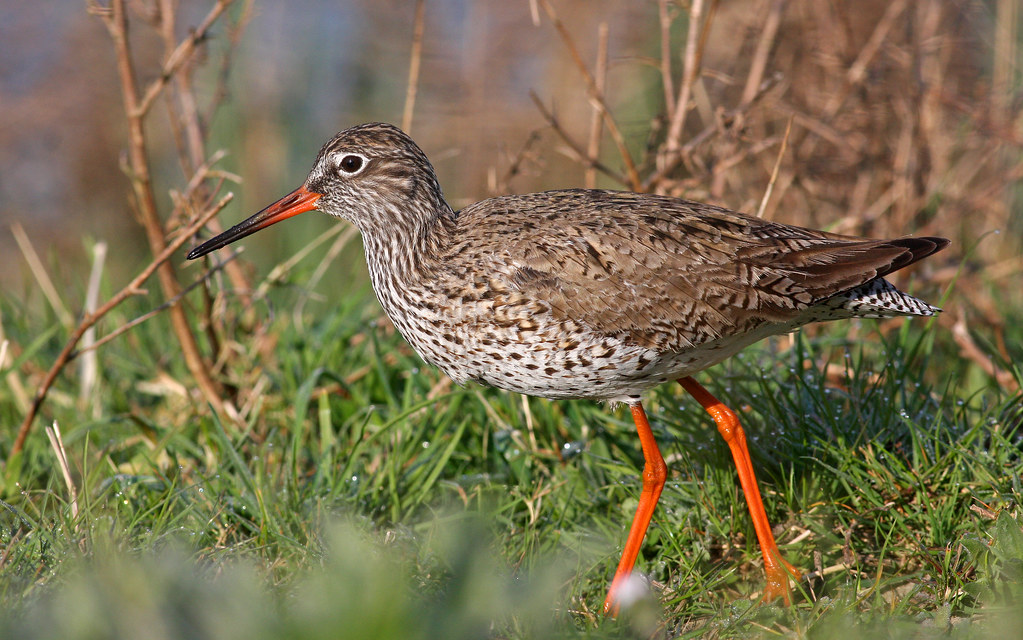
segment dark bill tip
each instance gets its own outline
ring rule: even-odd
[[[322,194],[306,190],[304,186],[297,189],[249,218],[201,244],[188,253],[187,259],[192,260],[196,259],[276,223],[304,212],[314,209]]]

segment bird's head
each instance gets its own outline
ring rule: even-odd
[[[371,123],[352,127],[341,132],[323,146],[307,178],[302,186],[244,221],[193,249],[188,255],[188,259],[195,259],[285,219],[315,209],[352,222],[364,235],[377,239],[393,235],[402,229],[415,228],[447,207],[432,166],[424,153],[409,136],[395,126],[382,123]]]

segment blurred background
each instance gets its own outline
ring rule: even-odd
[[[750,440],[789,539],[826,579],[833,637],[848,637],[852,612],[866,608],[882,616],[870,629],[933,629],[947,638],[960,616],[988,618],[1005,582],[1018,586],[1023,546],[1010,510],[1018,515],[1023,297],[1023,86],[1020,0],[293,0],[126,0],[130,56],[140,93],[166,78],[144,121],[145,163],[133,156],[108,11],[122,0],[0,0],[0,496],[6,520],[0,528],[0,601],[40,601],[45,587],[80,574],[70,600],[26,619],[64,624],[73,608],[116,622],[130,599],[173,605],[152,620],[192,620],[181,611],[213,612],[209,620],[257,620],[266,636],[286,637],[268,618],[296,603],[295,624],[306,624],[309,604],[343,623],[372,595],[367,619],[427,624],[418,595],[429,599],[435,619],[519,606],[506,593],[530,594],[519,577],[560,553],[581,583],[551,578],[574,594],[564,613],[583,626],[588,605],[603,597],[611,548],[636,481],[633,427],[594,402],[530,402],[513,394],[458,390],[411,353],[373,299],[356,233],[313,213],[245,239],[242,257],[204,281],[233,251],[188,263],[183,248],[149,282],[84,335],[74,331],[87,299],[109,300],[152,261],[154,250],[229,190],[236,198],[216,217],[222,229],[251,215],[302,183],[323,142],[353,123],[405,120],[410,70],[419,65],[410,132],[434,163],[447,198],[457,208],[491,195],[590,185],[670,193],[763,215],[767,219],[868,236],[935,235],[952,238],[950,248],[894,275],[895,284],[946,309],[935,321],[842,322],[801,332],[823,339],[813,345],[785,336],[723,370],[718,384],[758,427]],[[775,606],[743,610],[750,571],[732,567],[751,550],[726,449],[706,439],[706,419],[666,384],[652,404],[677,474],[659,509],[671,527],[647,539],[654,576],[675,591],[666,633],[729,635],[727,624],[816,634],[828,601],[806,602],[796,620]],[[499,554],[473,530],[449,543],[492,580],[504,580],[489,561],[509,561],[510,587],[475,587],[418,538],[447,502],[495,523]],[[228,576],[221,601],[178,559],[116,573],[106,590],[65,560],[83,553],[89,567],[155,550],[180,538],[205,571],[244,558],[258,563],[259,581]],[[321,599],[295,597],[305,569],[322,567],[321,522],[349,509],[395,564],[356,544],[337,556],[374,580],[308,582]],[[229,4],[183,65],[164,75],[169,54],[219,6]],[[144,233],[131,167],[151,170],[156,218]],[[44,437],[43,422],[62,426],[70,449]],[[435,595],[461,593],[493,601],[488,609]],[[982,537],[996,516],[1004,533],[988,548]],[[202,282],[171,309],[160,306],[184,288]],[[207,161],[219,174],[195,178]],[[601,105],[612,115],[594,126]]]
[[[782,221],[870,235],[935,234],[954,238],[937,283],[950,283],[962,258],[978,286],[964,291],[979,315],[995,323],[991,292],[1019,295],[1020,184],[1023,172],[1018,3],[1012,0],[831,3],[822,1],[726,0],[706,3],[707,29],[683,139],[697,141],[688,158],[655,189],[752,211],[763,196],[789,120],[792,128],[766,216]],[[562,134],[586,144],[593,107],[572,51],[592,70],[596,65],[600,24],[608,25],[605,97],[642,177],[654,173],[667,118],[660,58],[665,34],[677,91],[682,72],[688,2],[559,0],[552,5],[572,42],[570,47],[538,1],[426,0],[413,135],[435,164],[447,196],[455,207],[498,193],[583,186],[586,167],[568,152]],[[126,127],[113,49],[104,26],[83,1],[51,0],[30,3],[3,0],[0,41],[0,282],[7,293],[32,298],[36,284],[11,233],[19,224],[58,282],[81,285],[92,241],[109,242],[109,273],[128,277],[150,257],[131,207],[125,171]],[[218,166],[240,176],[235,202],[219,216],[225,226],[242,219],[301,183],[321,144],[341,128],[368,120],[402,122],[415,19],[413,0],[306,2],[236,4],[204,43],[203,64],[195,69],[195,86],[209,139],[208,152],[222,147],[229,155]],[[167,110],[158,106],[148,120],[149,149],[160,207],[171,209],[171,194],[188,180],[177,162]],[[164,44],[144,21],[161,3],[130,2],[136,74],[143,85],[159,73]],[[277,258],[330,226],[328,220],[307,220],[252,239],[248,259]],[[188,0],[178,4],[177,38],[204,17],[211,3]],[[605,130],[598,158],[619,172],[624,161]],[[763,85],[749,108],[747,81],[755,71]],[[531,99],[531,91],[559,123],[556,132]],[[601,173],[598,186],[628,188]]]

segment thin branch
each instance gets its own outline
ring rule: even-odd
[[[742,95],[741,103],[751,102],[755,97],[763,79],[770,53],[775,41],[787,1],[788,0],[773,0],[759,40],[755,51]]]
[[[151,82],[131,113],[132,117],[141,118],[145,116],[158,96],[181,67],[190,59],[198,44],[205,39],[210,28],[227,8],[232,4],[233,0],[219,0],[199,25],[193,29],[185,39],[171,52],[163,66],[161,75]],[[119,0],[114,0],[114,13],[116,16]]]
[[[819,117],[827,123],[838,111],[849,95],[853,87],[857,86],[866,76],[866,71],[868,66],[880,49],[888,33],[907,5],[907,0],[894,0],[886,9],[867,42],[861,50],[856,59],[847,71],[845,84],[841,90],[832,93],[828,102],[822,110]]]
[[[242,0],[241,9],[236,12],[234,23],[228,22],[225,31],[225,37],[228,43],[221,56],[217,74],[216,84],[206,108],[205,121],[211,122],[216,112],[229,94],[228,85],[229,73],[235,53],[238,49],[242,36],[252,18],[254,0]]]
[[[422,46],[425,18],[425,0],[417,0],[415,10],[414,27],[405,102],[402,121],[402,129],[411,136],[411,129],[418,84],[422,50]]]
[[[242,254],[234,253],[224,260],[216,264],[203,273],[198,279],[189,285],[176,297],[163,303],[157,307],[117,328],[116,330],[72,353],[69,357],[69,361],[89,352],[95,350],[174,305],[182,298],[198,286],[204,283],[206,279],[223,269],[235,259]]]
[[[537,143],[541,138],[539,131],[533,129],[516,154],[510,158],[508,167],[502,177],[489,187],[491,193],[506,193],[509,182],[519,174],[528,158],[532,157],[531,153],[533,145]]]
[[[558,120],[543,104],[537,95],[531,91],[530,96],[538,110],[551,127],[568,146],[573,153],[573,159],[587,167],[595,168],[623,185],[631,184],[625,175],[618,173],[595,159],[591,159],[581,145],[574,140],[561,126]]]
[[[965,314],[960,311],[959,316],[952,330],[953,339],[960,348],[960,355],[973,362],[988,375],[995,379],[1003,389],[1010,390],[1018,388],[1018,384],[1012,373],[998,366],[991,357],[980,348],[973,339],[967,325]]]
[[[549,0],[539,0],[542,6],[570,53],[575,64],[586,83],[590,99],[600,103],[608,131],[615,143],[624,164],[628,178],[626,183],[634,190],[639,191],[642,187],[642,181],[624,139],[610,110],[605,103],[594,78],[587,68],[572,38],[567,29],[558,17]]]
[[[670,114],[675,112],[674,82],[672,72],[671,26],[672,18],[668,5],[668,0],[659,0],[660,45],[660,68],[666,111]]]
[[[603,100],[605,94],[608,59],[608,26],[606,22],[601,22],[598,28],[598,50],[595,71],[596,87],[602,100],[593,102],[593,111],[587,153],[588,158],[592,161],[596,161],[600,154],[600,146],[603,130],[602,126],[604,113]],[[587,188],[596,188],[596,169],[590,165],[585,172],[584,183]]]
[[[681,135],[688,110],[688,105],[692,90],[692,86],[699,71],[699,63],[700,57],[698,47],[700,40],[700,27],[703,20],[704,0],[693,0],[690,8],[688,30],[684,56],[684,66],[683,79],[671,118],[666,140],[666,145],[669,157],[676,156],[681,146]]]
[[[678,152],[659,165],[657,171],[648,177],[643,186],[643,191],[651,191],[657,188],[677,166],[697,148],[721,130],[716,121],[710,124],[698,134],[692,137],[680,148]],[[720,120],[727,122],[736,120],[752,109],[766,93],[776,86],[782,79],[781,74],[775,74],[763,82],[753,100],[748,103],[743,103],[733,109],[727,111],[722,114]]]
[[[101,17],[114,44],[115,53],[129,138],[128,157],[135,203],[152,255],[162,255],[166,244],[165,233],[159,217],[148,157],[144,118],[149,109],[147,102],[149,94],[154,96],[165,86],[170,75],[181,68],[195,50],[196,45],[232,0],[220,0],[203,21],[168,57],[163,76],[151,84],[146,96],[140,100],[132,55],[128,38],[128,20],[123,0],[112,0],[109,10],[94,11]],[[217,413],[225,415],[226,408],[219,385],[213,378],[208,364],[203,357],[184,311],[179,305],[170,309],[171,324],[187,367],[207,400]],[[165,298],[172,299],[180,293],[181,287],[172,265],[162,260],[159,264],[158,274],[159,282]]]
[[[192,200],[203,187],[203,183],[208,179],[219,178],[219,183],[211,190],[214,194],[219,191],[226,179],[238,184],[242,182],[241,176],[222,170],[214,170],[213,166],[227,155],[226,151],[221,148],[214,152],[197,168],[183,191],[179,193],[175,190],[171,190],[171,195],[176,209],[168,219],[165,232],[168,233],[180,227],[179,217],[190,210],[188,202]],[[203,193],[206,200],[199,209],[203,209],[209,204],[210,195]]]
[[[140,286],[186,242],[192,238],[202,226],[220,212],[233,198],[233,194],[228,193],[218,203],[203,214],[176,238],[137,276],[93,313],[86,313],[77,327],[73,332],[37,390],[31,406],[20,427],[11,451],[12,456],[20,452],[34,420],[56,378],[70,360],[78,343],[89,328],[96,324],[96,322],[129,297],[142,293]]]

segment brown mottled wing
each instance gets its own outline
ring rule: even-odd
[[[501,207],[490,207],[485,225],[508,242],[488,249],[490,269],[505,272],[506,280],[526,298],[548,306],[555,319],[570,319],[597,332],[612,335],[628,334],[637,343],[663,350],[681,350],[725,336],[740,334],[764,324],[789,322],[813,304],[907,265],[939,249],[930,239],[868,240],[773,223],[712,206],[663,197],[622,192],[578,190],[505,197],[509,212],[531,212],[526,223],[521,215],[502,216]],[[471,225],[475,213],[470,209],[459,214]]]

